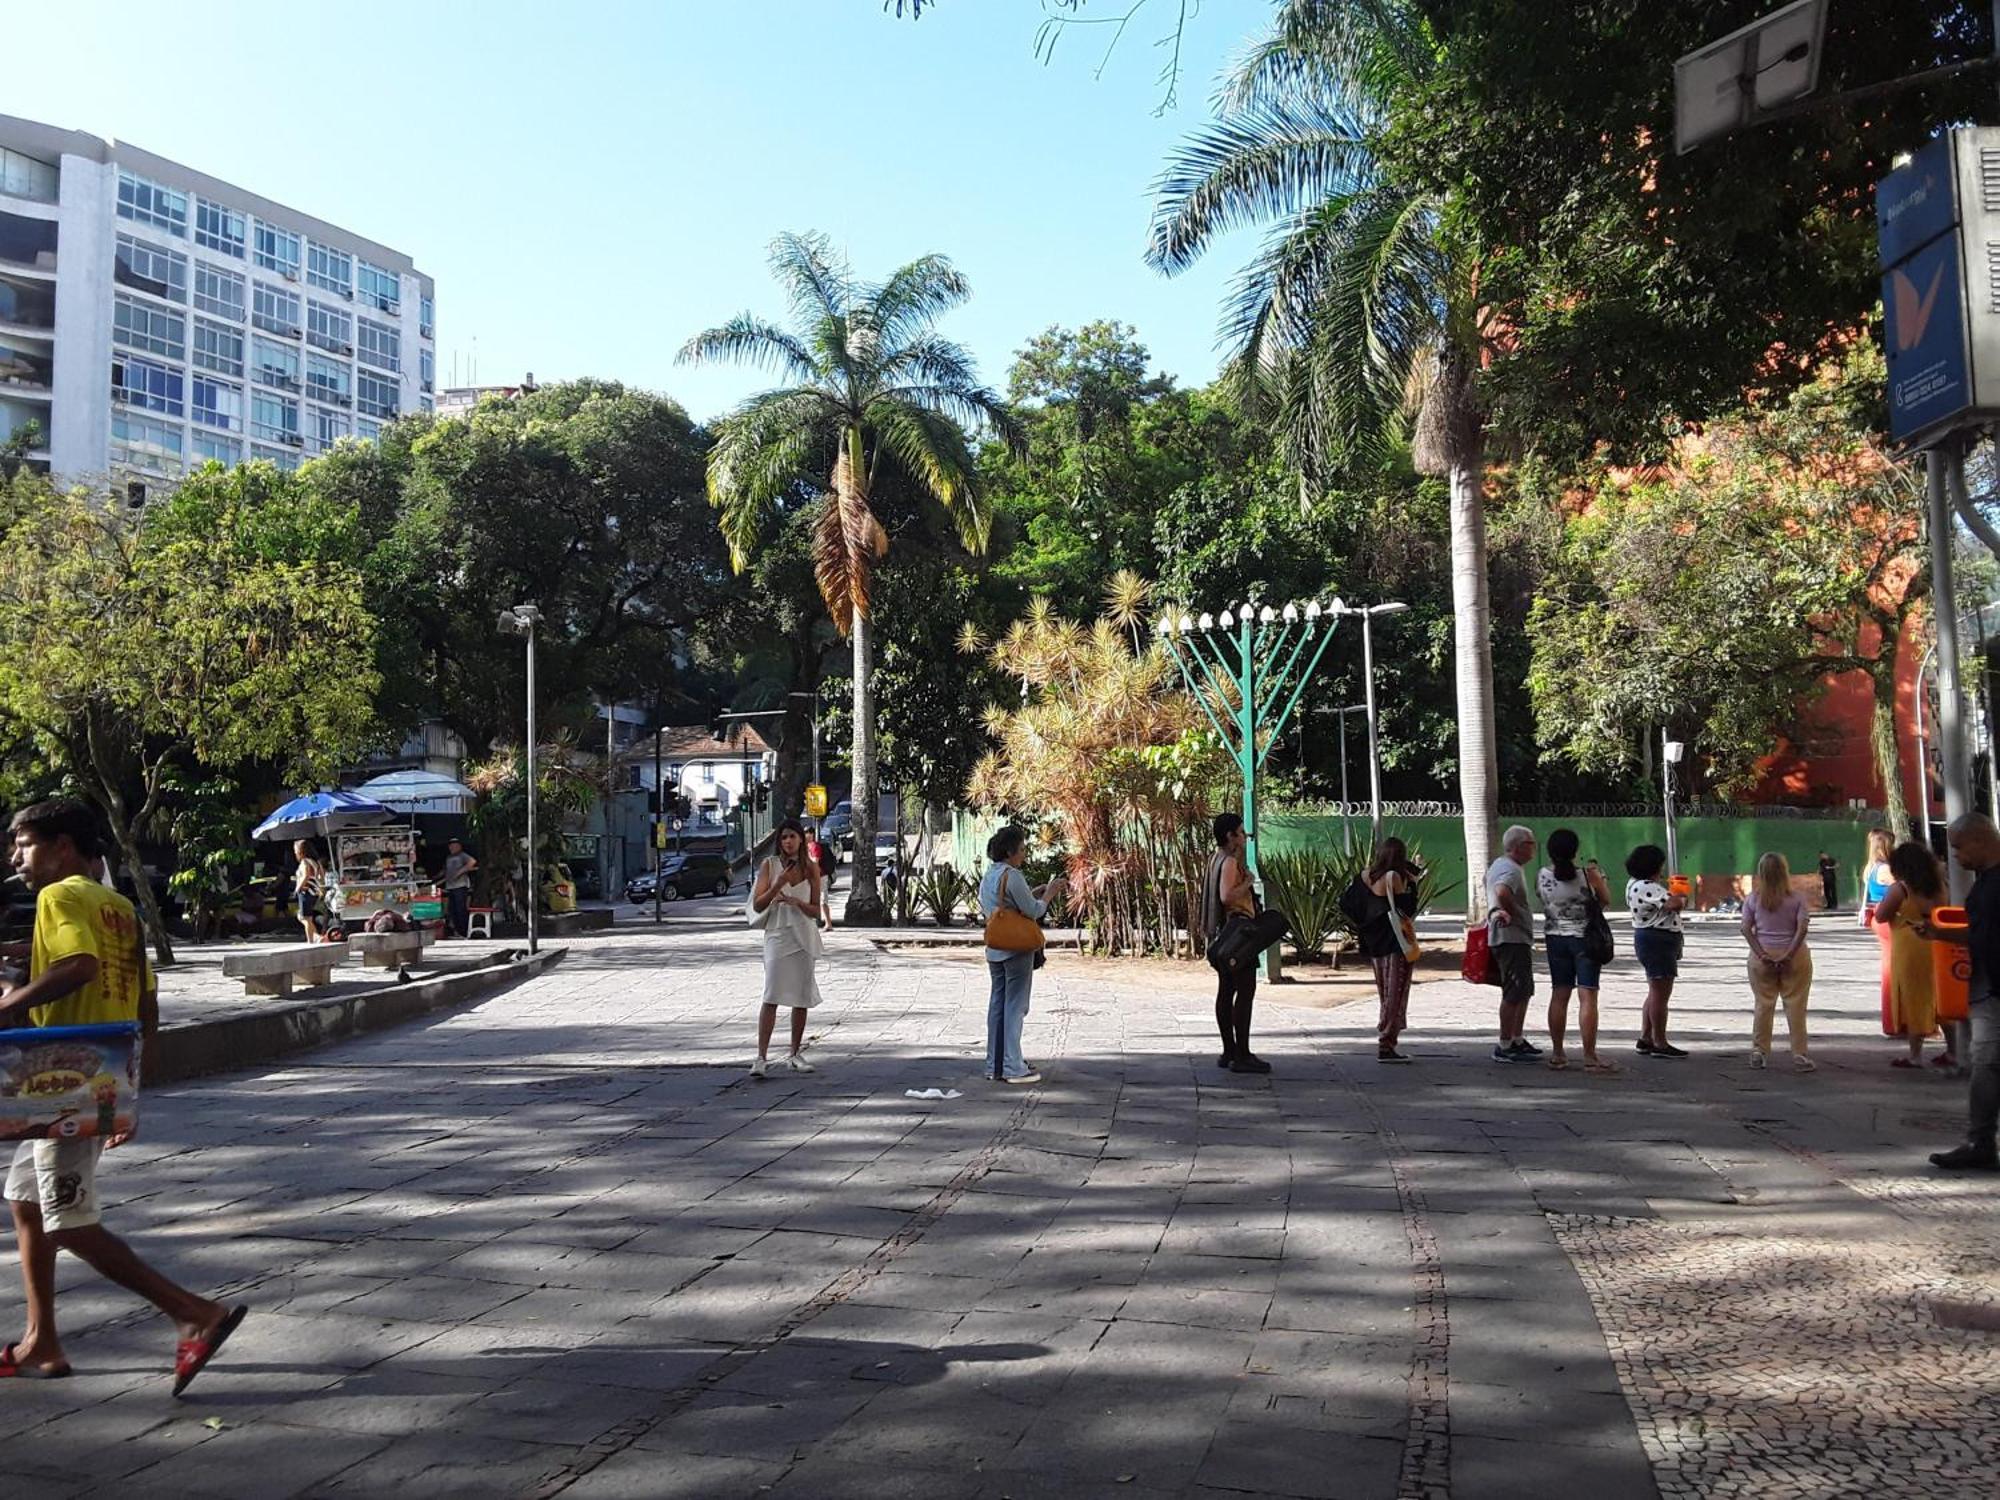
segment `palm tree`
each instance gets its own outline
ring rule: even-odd
[[[770,263],[791,304],[789,327],[744,314],[690,339],[679,355],[683,361],[734,359],[774,371],[786,383],[749,398],[720,423],[708,464],[708,489],[739,573],[764,537],[767,519],[804,485],[826,486],[812,541],[815,576],[830,617],[853,646],[853,827],[856,847],[847,920],[880,923],[886,915],[876,884],[877,766],[871,611],[873,573],[890,542],[870,499],[888,469],[945,509],[968,550],[984,551],[990,520],[977,484],[968,430],[993,433],[1018,446],[1019,431],[997,394],[978,383],[968,351],[934,331],[937,320],[969,299],[970,286],[946,258],[932,254],[906,264],[878,285],[858,281],[822,234],[785,235],[772,242]]]
[[[1497,764],[1483,486],[1486,419],[1475,384],[1490,333],[1480,303],[1482,258],[1449,197],[1399,181],[1378,150],[1393,99],[1422,88],[1437,66],[1439,43],[1411,0],[1282,0],[1271,30],[1231,74],[1214,119],[1180,148],[1159,182],[1147,260],[1168,275],[1192,265],[1217,234],[1251,223],[1274,224],[1262,250],[1240,277],[1223,317],[1223,336],[1247,396],[1276,408],[1286,450],[1310,491],[1335,464],[1371,459],[1411,439],[1419,468],[1449,478],[1461,788],[1468,867],[1478,875],[1490,862],[1497,815]],[[1467,882],[1475,916],[1484,902],[1481,880]]]

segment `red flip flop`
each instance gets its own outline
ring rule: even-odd
[[[67,1378],[73,1373],[71,1367],[66,1364],[58,1367],[25,1365],[20,1362],[16,1353],[16,1345],[10,1343],[0,1350],[0,1378],[15,1378],[41,1380]]]
[[[173,1395],[179,1396],[220,1349],[249,1312],[247,1305],[237,1305],[231,1309],[211,1333],[202,1337],[181,1340],[177,1343]]]

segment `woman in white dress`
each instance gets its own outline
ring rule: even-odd
[[[805,835],[796,821],[781,823],[775,839],[776,853],[761,863],[751,894],[751,919],[764,927],[764,990],[758,1025],[757,1056],[750,1073],[755,1078],[767,1076],[769,1047],[779,1006],[791,1006],[791,1048],[786,1064],[794,1072],[809,1073],[815,1070],[801,1055],[807,1012],[821,1000],[814,971],[821,948],[819,923],[823,912],[820,871],[808,856]]]

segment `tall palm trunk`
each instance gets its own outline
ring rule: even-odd
[[[883,925],[888,915],[878,889],[875,855],[878,809],[878,776],[874,690],[872,678],[872,620],[857,611],[852,627],[853,661],[853,712],[851,809],[854,850],[851,886],[844,919],[851,924]]]
[[[1873,698],[1870,731],[1871,748],[1874,765],[1883,788],[1885,820],[1893,838],[1899,843],[1910,837],[1910,814],[1905,795],[1895,720],[1897,674],[1902,652],[1901,632],[1897,631],[1893,638],[1886,639],[1882,654],[1887,661],[1878,661],[1870,672]]]
[[[1498,818],[1498,776],[1491,637],[1491,623],[1483,485],[1483,446],[1478,418],[1461,406],[1449,419],[1446,454],[1450,499],[1451,565],[1455,631],[1456,694],[1459,726],[1459,763],[1464,839],[1467,864],[1467,912],[1473,920],[1485,915],[1484,874],[1492,861]]]

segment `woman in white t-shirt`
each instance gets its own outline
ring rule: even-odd
[[[1665,884],[1667,857],[1664,849],[1648,844],[1635,848],[1626,861],[1628,877],[1625,900],[1634,924],[1634,952],[1647,979],[1647,994],[1636,1051],[1651,1057],[1682,1058],[1688,1054],[1667,1041],[1668,1008],[1684,946],[1680,914],[1686,901]]]

